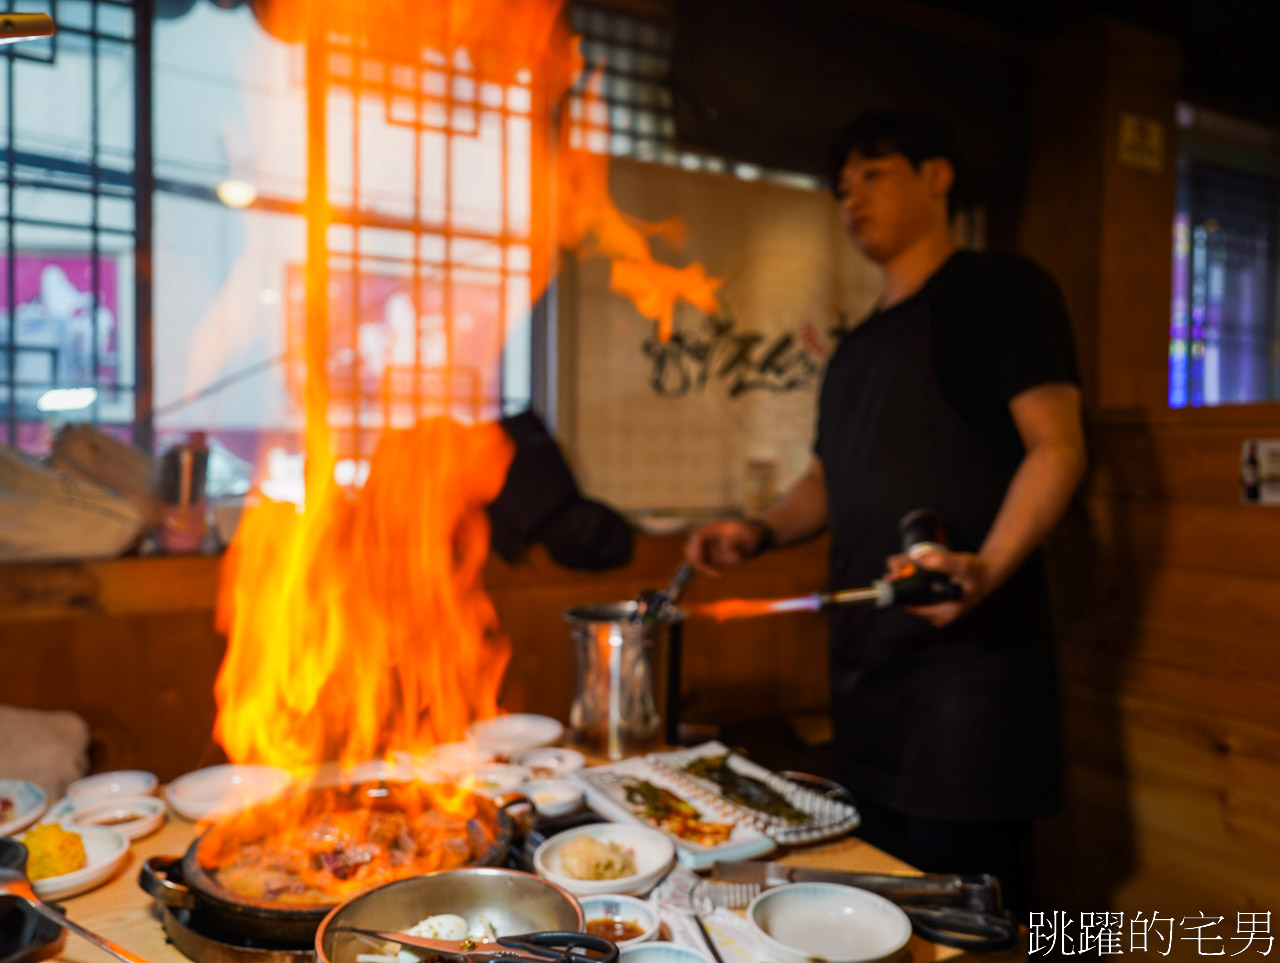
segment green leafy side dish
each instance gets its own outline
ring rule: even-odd
[[[779,794],[759,780],[738,772],[729,766],[729,753],[698,757],[683,767],[684,771],[694,776],[706,779],[718,785],[724,797],[731,802],[758,812],[781,818],[790,823],[799,824],[811,822],[812,816],[794,807]]]

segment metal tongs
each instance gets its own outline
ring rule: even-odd
[[[694,568],[690,562],[686,561],[681,563],[667,588],[663,590],[648,589],[642,590],[636,600],[631,619],[633,623],[651,624],[670,620],[674,617],[676,605],[684,593],[694,573]]]
[[[36,895],[25,872],[11,867],[0,867],[0,895],[7,895],[23,901],[45,919],[72,932],[126,963],[148,963],[145,959],[117,944],[83,927],[64,916]]]
[[[499,937],[493,942],[481,942],[469,939],[459,941],[418,937],[391,931],[379,931],[342,925],[329,931],[353,933],[418,949],[428,950],[435,956],[458,963],[506,963],[513,960],[522,963],[617,963],[619,952],[616,944],[605,938],[586,933],[559,931],[550,931]]]

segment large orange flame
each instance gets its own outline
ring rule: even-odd
[[[508,654],[492,605],[481,586],[481,569],[488,550],[488,523],[482,507],[500,491],[511,455],[509,440],[496,424],[468,427],[440,417],[381,438],[364,488],[352,498],[330,478],[300,512],[288,504],[265,504],[247,514],[225,563],[222,603],[230,645],[216,688],[220,708],[215,735],[232,759],[303,769],[331,760],[349,763],[386,757],[393,750],[419,755],[438,742],[462,739],[469,722],[497,714],[497,695]]]
[[[675,304],[682,299],[705,313],[713,313],[718,307],[717,293],[722,281],[709,277],[703,265],[695,262],[681,269],[657,262],[652,253],[649,239],[659,235],[678,248],[684,236],[680,222],[649,223],[624,215],[612,202],[608,185],[608,166],[605,158],[582,147],[569,147],[568,126],[561,131],[559,174],[560,245],[611,259],[611,290],[630,299],[642,315],[657,322],[659,339],[666,341],[673,332]],[[597,114],[592,105],[600,102],[598,72],[587,87],[584,117]]]
[[[305,507],[264,503],[246,513],[224,567],[217,618],[230,643],[217,683],[216,737],[233,761],[270,763],[299,773],[332,761],[348,764],[425,752],[437,743],[462,739],[470,722],[495,715],[508,649],[480,580],[489,535],[484,506],[500,492],[511,456],[510,443],[496,424],[465,426],[441,417],[382,434],[364,488],[353,494],[335,481],[337,434],[329,416],[346,403],[346,418],[361,418],[352,401],[338,402],[330,385],[327,316],[318,305],[328,293],[324,264],[307,264],[308,316],[305,345],[299,345],[307,457]],[[647,225],[624,216],[609,199],[607,157],[571,148],[552,130],[550,105],[563,97],[581,66],[577,45],[565,29],[560,0],[455,0],[421,3],[410,0],[278,0],[264,7],[268,27],[279,36],[299,40],[326,36],[385,63],[420,64],[426,50],[447,64],[464,57],[478,79],[529,85],[534,93],[529,175],[555,200],[555,216],[533,218],[530,238],[532,296],[539,296],[550,277],[557,244],[615,259],[613,286],[634,299],[640,311],[669,333],[678,298],[713,311],[717,284],[699,264],[676,269],[655,260],[648,241],[656,235],[678,238],[678,224]],[[306,212],[312,237],[322,236],[331,214],[327,203],[311,195]]]

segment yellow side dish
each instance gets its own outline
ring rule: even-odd
[[[29,852],[27,874],[32,881],[59,876],[83,868],[88,861],[81,836],[54,823],[45,823],[37,826],[26,833],[22,840]]]

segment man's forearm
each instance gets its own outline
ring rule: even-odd
[[[1086,460],[1083,448],[1072,445],[1046,445],[1030,450],[1015,473],[994,523],[979,553],[987,564],[988,578],[993,586],[1002,583],[1043,540],[1061,517],[1084,473]]]
[[[788,545],[803,541],[823,531],[828,522],[826,484],[821,462],[815,459],[806,471],[760,519],[769,527],[778,545]]]

